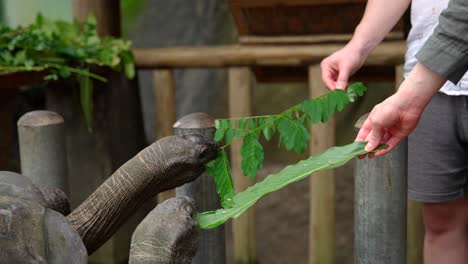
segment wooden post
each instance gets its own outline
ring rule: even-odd
[[[65,146],[65,134],[64,119],[56,113],[51,111],[34,111],[25,114],[17,121],[20,151],[21,168],[22,174],[30,178],[36,185],[42,189],[53,188],[58,188],[68,194],[67,163],[67,158]]]
[[[407,247],[407,264],[423,264],[423,255],[424,233],[424,228],[422,216],[422,207],[421,203],[414,201],[408,200],[407,203],[408,212],[407,213],[407,239],[406,243]],[[395,79],[396,91],[404,80],[403,71],[403,65],[397,65],[395,68]]]
[[[209,176],[205,173],[192,182],[176,188],[176,192],[177,196],[186,196],[191,198],[195,201],[196,212],[212,211],[221,208],[220,199],[217,193],[214,178]],[[226,262],[225,245],[225,230],[224,225],[217,228],[208,230],[201,230],[199,239],[197,252],[191,263],[194,264],[222,264]],[[208,115],[203,113],[195,113],[184,116],[174,124],[174,135],[199,134],[212,139],[215,132],[214,119]]]
[[[406,249],[407,189],[407,140],[403,140],[399,146],[390,153],[385,156],[372,159],[367,158],[356,162],[355,175],[355,199],[354,203],[355,215],[355,264],[374,264],[378,263],[393,264],[406,264]],[[356,124],[356,130],[360,129],[367,116],[363,116]]]
[[[121,33],[120,26],[120,12],[119,3],[113,0],[73,0],[73,16],[80,21],[85,21],[90,14],[96,17],[98,21],[97,25],[97,29],[100,36],[108,35],[117,36],[119,37]]]
[[[176,110],[174,76],[172,70],[155,70],[153,73],[153,88],[155,107],[156,138],[158,139],[163,137],[172,135],[174,131],[172,127],[176,120]],[[159,194],[158,199],[159,202],[175,197],[175,190],[169,190]]]
[[[335,192],[334,170],[325,170],[327,171],[316,172],[314,176],[310,178],[310,230],[309,241],[310,249],[309,264],[332,264],[335,260]],[[314,155],[318,154],[335,145],[335,121],[333,117],[325,124],[319,124],[312,126],[312,138],[310,146],[310,154]],[[320,65],[314,65],[309,67],[309,91],[311,98],[316,97],[328,91],[324,85],[321,78]]]
[[[253,206],[250,209],[233,221],[234,257],[236,264],[250,264],[257,263],[255,229],[255,211]],[[250,70],[246,67],[234,67],[229,69],[229,112],[231,118],[243,117],[252,115],[251,101],[252,89],[252,82]],[[243,175],[241,168],[241,159],[239,154],[242,143],[240,140],[233,140],[231,147],[231,160],[232,174],[236,192],[242,191],[255,182]]]

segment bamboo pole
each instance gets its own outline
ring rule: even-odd
[[[253,206],[242,215],[233,221],[234,257],[236,264],[250,264],[257,263],[255,235],[255,211]],[[229,68],[229,113],[231,118],[250,116],[252,112],[251,106],[252,82],[250,70],[244,66],[239,68]],[[231,158],[232,174],[234,181],[235,192],[242,191],[255,182],[243,175],[241,168],[241,159],[239,155],[242,142],[239,140],[233,140],[231,147]]]
[[[155,102],[156,132],[157,138],[161,138],[167,136],[173,135],[173,127],[172,127],[176,120],[175,97],[175,88],[173,70],[162,69],[153,71],[153,90]],[[175,197],[175,190],[168,190],[158,195],[158,201],[160,202]]]
[[[234,45],[203,47],[152,48],[150,49],[133,49],[137,67],[151,69],[155,68],[213,67],[265,66],[307,66],[313,64],[319,64],[322,59],[343,47],[343,44],[316,44],[312,45],[298,45],[293,47],[286,45],[273,46],[269,45],[247,46]],[[389,65],[391,66],[403,63],[405,51],[405,41],[396,41],[381,44],[371,53],[366,61],[365,65]]]
[[[212,211],[221,208],[220,201],[215,185],[214,178],[209,176],[205,173],[192,182],[186,184],[180,187],[176,188],[176,192],[177,196],[187,196],[194,200],[197,213],[198,212]],[[222,264],[226,262],[225,245],[225,231],[224,224],[214,229],[208,230],[201,230],[199,239],[197,252],[191,263],[194,264]],[[215,131],[214,120],[212,117],[204,113],[193,113],[180,118],[174,125],[174,135],[200,134],[213,140]]]
[[[415,201],[407,200],[407,239],[406,243],[407,247],[407,264],[423,264],[423,255],[424,233],[424,228],[422,216],[422,207],[421,203]],[[403,65],[397,65],[395,68],[395,84],[397,89],[404,79],[403,72]]]
[[[333,264],[335,259],[335,183],[333,170],[325,170],[327,171],[316,172],[313,177],[310,177],[310,211],[309,260],[309,264]],[[320,153],[335,145],[335,120],[333,116],[326,124],[320,124],[312,126],[312,140],[310,146],[310,154],[315,155]],[[309,67],[309,91],[311,98],[316,97],[328,91],[324,85],[321,78],[320,65],[314,65]]]
[[[22,174],[30,178],[33,182],[42,189],[57,188],[68,194],[67,163],[67,158],[65,146],[65,132],[64,119],[57,113],[50,111],[33,111],[25,114],[17,121],[20,151],[21,167]]]

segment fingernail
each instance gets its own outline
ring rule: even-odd
[[[370,143],[368,143],[365,147],[365,151],[369,152],[373,150],[374,148],[372,144]]]

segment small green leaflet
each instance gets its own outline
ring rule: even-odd
[[[262,197],[270,193],[280,189],[292,183],[305,178],[317,171],[327,169],[332,169],[343,165],[355,157],[368,153],[364,149],[366,142],[355,142],[344,146],[331,148],[321,154],[311,157],[296,164],[288,166],[279,172],[268,176],[262,181],[250,187],[244,191],[234,195],[233,199],[232,207],[197,214],[197,219],[199,227],[203,229],[210,229],[221,225],[231,218],[236,218],[257,202]],[[382,145],[374,151],[385,148],[388,146]]]
[[[219,154],[219,155],[216,159],[211,161],[207,165],[206,163],[206,168],[208,175],[215,177],[214,178],[217,191],[220,196],[221,200],[221,204],[223,208],[226,208],[232,206],[232,198],[234,195],[234,189],[231,175],[230,174],[230,168],[226,153],[224,149],[222,149]]]
[[[244,138],[240,153],[242,157],[241,166],[244,174],[252,179],[255,179],[257,170],[263,168],[264,154],[263,147],[259,141],[259,137],[257,133],[250,133]]]
[[[303,153],[307,148],[308,142],[310,138],[309,131],[299,119],[293,119],[287,116],[284,116],[279,119],[278,124],[278,130],[280,134],[281,138],[281,142],[284,144],[286,149],[290,150],[294,149],[297,153]]]

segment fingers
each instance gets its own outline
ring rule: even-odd
[[[340,68],[338,76],[336,83],[336,88],[338,89],[342,89],[342,90],[346,89],[348,82],[349,76],[351,71],[351,67],[350,66],[346,64],[342,64],[341,66],[340,64]]]
[[[360,129],[356,138],[355,137],[355,141],[365,141],[369,133],[372,129],[371,123],[369,118],[368,117]]]
[[[365,148],[365,150],[369,152],[373,150],[379,146],[383,140],[384,132],[385,132],[383,127],[374,123],[372,125],[372,129],[368,135],[367,136],[365,141],[367,141],[368,142]]]
[[[336,87],[336,77],[337,73],[336,72],[329,63],[327,59],[326,59],[322,61],[321,66],[321,71],[322,79],[323,81],[330,90],[334,90]]]
[[[389,139],[390,140],[383,142],[388,145],[388,148],[381,150],[375,153],[375,156],[381,156],[385,155],[391,151],[400,144],[400,143],[403,139],[404,138],[400,137],[395,136]]]

